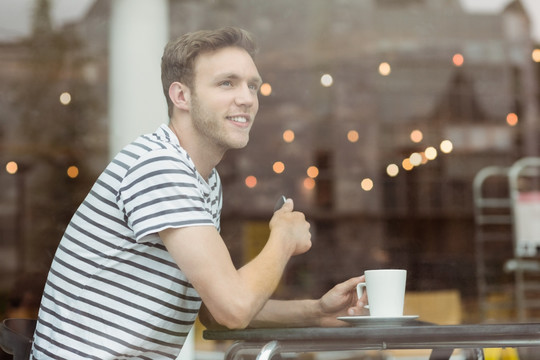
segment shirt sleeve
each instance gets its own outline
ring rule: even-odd
[[[158,232],[168,228],[177,228],[189,226],[214,226],[211,213],[206,210],[204,191],[196,172],[189,164],[187,160],[165,150],[156,150],[148,153],[141,157],[127,173],[122,183],[118,196],[117,202],[124,212],[128,226],[132,229],[136,240],[141,241],[144,237]]]

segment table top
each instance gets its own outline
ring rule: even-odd
[[[363,326],[332,328],[276,328],[233,330],[222,331],[218,330],[206,330],[203,334],[204,338],[210,340],[232,340],[255,343],[262,343],[272,341],[278,341],[285,344],[288,342],[301,343],[320,343],[320,347],[324,347],[324,344],[334,343],[337,347],[353,343],[358,347],[370,344],[382,344],[387,348],[431,348],[448,346],[459,347],[484,347],[496,345],[513,347],[518,346],[540,346],[540,323],[483,324],[443,325],[436,325],[418,321],[400,326]],[[314,348],[319,347],[315,344]]]

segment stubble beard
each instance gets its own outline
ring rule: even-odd
[[[241,148],[245,147],[247,145],[249,138],[242,145],[229,139],[223,125],[224,119],[219,118],[219,116],[203,107],[200,102],[196,93],[193,91],[191,101],[191,116],[194,127],[199,134],[203,135],[204,138],[208,139],[209,144],[217,147],[224,152],[230,149]]]

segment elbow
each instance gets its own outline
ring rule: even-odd
[[[251,322],[254,315],[253,306],[247,302],[239,302],[235,304],[231,304],[225,309],[223,309],[212,315],[214,319],[219,325],[231,330],[239,330],[247,328]]]

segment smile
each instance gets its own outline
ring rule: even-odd
[[[235,116],[233,117],[227,117],[229,120],[240,123],[247,123],[248,121],[249,120],[245,117],[241,116]]]

